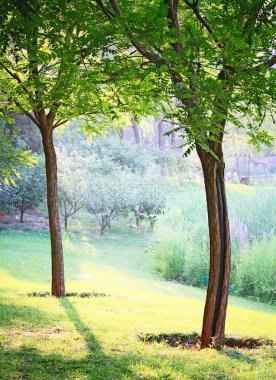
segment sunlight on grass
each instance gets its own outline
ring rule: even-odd
[[[44,234],[28,232],[17,234],[2,231],[0,250],[2,268],[0,273],[1,279],[0,326],[2,354],[0,358],[0,378],[5,378],[6,373],[13,374],[11,378],[20,379],[20,367],[29,379],[129,379],[257,379],[274,379],[273,354],[261,350],[249,352],[235,358],[214,350],[196,351],[192,352],[168,347],[163,344],[150,344],[139,341],[138,336],[142,333],[200,332],[204,305],[205,291],[171,282],[162,281],[149,271],[148,256],[144,253],[147,243],[145,236],[130,235],[127,240],[123,234],[110,244],[110,239],[94,239],[85,235],[81,237],[72,234],[65,239],[65,260],[68,291],[94,291],[107,293],[107,297],[57,299],[50,297],[42,298],[16,294],[31,291],[43,291],[51,289],[47,274],[49,266],[49,246]],[[230,302],[227,321],[227,334],[265,336],[276,339],[276,308],[232,297]],[[32,252],[32,257],[27,256]]]

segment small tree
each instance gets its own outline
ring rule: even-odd
[[[58,158],[60,159],[59,172],[59,207],[61,214],[64,218],[64,226],[65,230],[68,230],[68,220],[71,216],[75,214],[83,207],[84,201],[84,192],[86,179],[85,170],[86,161],[83,157],[79,156],[71,157],[65,154],[59,153]]]
[[[6,117],[0,120],[0,149],[1,153],[0,160],[0,191],[4,189],[9,183],[9,182],[14,183],[18,175],[17,169],[19,165],[25,165],[32,166],[35,162],[29,151],[19,144],[16,143],[16,139],[18,131],[13,129],[7,131],[5,127],[6,120],[13,121],[12,117]],[[0,113],[1,115],[1,108]]]
[[[18,169],[19,177],[17,179],[15,184],[10,183],[3,191],[5,195],[5,202],[12,207],[18,209],[20,212],[20,222],[23,223],[24,221],[24,214],[26,210],[35,207],[37,207],[44,197],[45,193],[45,171],[44,167],[43,160],[39,158],[37,164],[31,167],[24,166]]]
[[[151,228],[152,230],[157,218],[157,216],[163,212],[166,205],[166,201],[164,187],[160,184],[156,178],[148,177],[137,176],[133,182],[132,181],[131,202],[130,211],[134,214],[137,227],[143,219],[149,222]]]
[[[120,215],[126,216],[129,211],[129,201],[130,203],[129,195],[131,176],[129,173],[119,171],[111,175],[107,176],[102,175],[95,177],[89,182],[86,195],[86,207],[89,212],[95,215],[100,226],[100,234],[103,235],[107,227],[110,228],[113,220]]]

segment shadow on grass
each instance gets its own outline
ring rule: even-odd
[[[137,378],[128,367],[129,363],[129,358],[112,356],[106,355],[94,335],[82,320],[79,315],[74,306],[68,299],[61,299],[60,303],[66,312],[68,318],[73,324],[78,332],[85,341],[88,349],[88,355],[84,358],[78,360],[63,356],[59,353],[48,355],[42,354],[35,348],[24,346],[17,349],[13,349],[1,350],[0,361],[0,379],[26,379],[30,380],[59,379],[76,379],[80,377],[96,380],[121,379],[125,378],[129,379],[133,379]],[[30,308],[30,313],[35,312]]]
[[[107,358],[98,342],[93,334],[85,323],[83,322],[74,306],[68,298],[58,300],[64,309],[66,313],[68,318],[73,324],[78,332],[86,343],[89,353],[89,355],[108,362],[108,358]]]
[[[93,333],[87,325],[83,321],[74,305],[69,299],[60,299],[59,302],[65,311],[68,318],[86,344],[87,348],[87,354],[85,357],[77,358],[66,356],[59,351],[52,354],[46,354],[39,351],[35,348],[27,346],[27,339],[26,345],[19,347],[13,347],[9,348],[0,342],[1,351],[0,360],[0,379],[12,379],[17,380],[21,379],[32,380],[74,380],[78,379],[105,380],[132,380],[136,379],[144,380],[173,379],[174,374],[178,378],[197,379],[206,380],[212,378],[224,380],[231,379],[228,369],[224,367],[225,360],[236,359],[241,362],[247,361],[242,358],[239,352],[236,357],[228,355],[217,359],[207,367],[201,354],[197,355],[184,355],[178,358],[165,354],[159,354],[147,355],[140,352],[134,353],[129,352],[123,353],[118,351],[111,354],[106,353],[101,346]],[[32,308],[29,313],[33,313]],[[143,374],[145,370],[148,374]],[[72,340],[71,345],[75,344]]]
[[[37,308],[24,306],[17,306],[13,304],[9,304],[0,299],[0,328],[7,328],[11,329],[13,328],[18,329],[22,329],[26,328],[30,329],[44,327],[51,327],[54,323],[59,322],[60,318],[56,317],[49,313],[42,311]]]
[[[230,358],[231,359],[244,362],[249,364],[253,364],[256,363],[256,359],[251,358],[247,355],[245,353],[241,352],[236,349],[224,349],[217,351],[220,353],[218,354],[224,355]]]

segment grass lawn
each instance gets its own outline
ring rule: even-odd
[[[109,233],[102,239],[84,234],[64,234],[64,241],[67,291],[94,291],[107,293],[108,297],[96,297],[88,298],[72,297],[64,299],[29,297],[21,293],[50,290],[50,257],[49,238],[47,233],[27,231],[0,231],[0,379],[79,379],[103,380],[114,379],[242,379],[276,379],[276,347],[265,347],[253,350],[212,350],[192,351],[168,347],[164,344],[142,342],[137,337],[142,333],[200,332],[205,294],[203,290],[163,281],[150,272],[150,260],[145,251],[152,234],[120,229],[114,233]],[[268,337],[276,340],[276,308],[232,297],[229,306],[226,330],[229,335]]]

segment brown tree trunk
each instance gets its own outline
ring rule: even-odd
[[[24,221],[24,211],[25,211],[23,206],[21,206],[20,209],[20,223],[23,223]]]
[[[208,286],[204,313],[201,340],[201,348],[207,347],[212,343],[217,347],[224,345],[225,331],[225,325],[229,288],[231,251],[230,248],[230,236],[224,177],[224,164],[221,143],[211,143],[210,147],[219,158],[217,159],[197,145],[197,151],[202,165],[204,176],[208,215],[210,244],[210,265]]]
[[[136,122],[135,118],[131,118],[133,133],[134,131],[135,142],[138,146],[140,143],[140,133],[138,125]]]
[[[59,297],[63,297],[67,294],[65,292],[64,269],[63,251],[62,242],[62,238],[58,204],[57,179],[57,163],[55,151],[53,143],[53,129],[46,125],[42,132],[43,148],[44,148],[47,184],[47,200],[50,232],[51,244],[52,274],[52,288],[51,292],[53,296]]]

